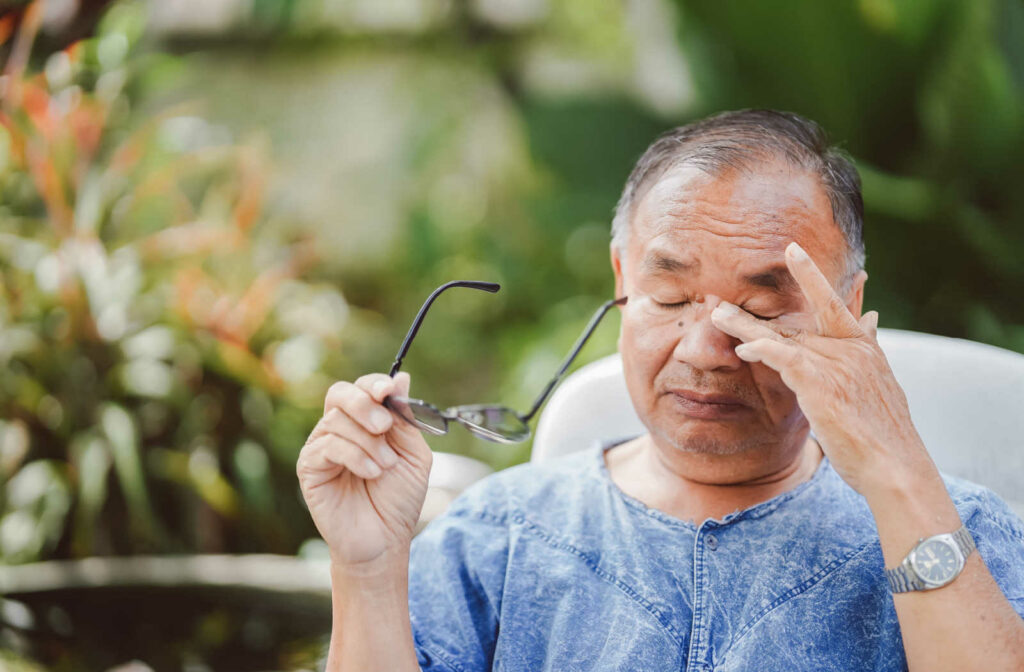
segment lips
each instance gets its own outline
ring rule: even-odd
[[[742,399],[725,394],[709,393],[700,393],[692,390],[684,389],[673,389],[669,391],[676,395],[692,401],[707,404],[733,405],[742,406],[746,406],[746,404]]]
[[[753,409],[737,397],[729,395],[714,393],[699,393],[693,390],[681,389],[674,389],[669,391],[675,401],[676,408],[684,415],[694,420],[729,422],[742,420],[747,417]]]

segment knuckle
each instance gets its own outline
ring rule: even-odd
[[[339,381],[334,383],[329,387],[325,396],[325,403],[324,401],[325,413],[333,406],[337,406],[340,402],[353,386],[349,381]]]
[[[329,409],[318,424],[318,428],[323,432],[336,432],[339,428],[344,426],[347,414],[336,406]]]
[[[337,381],[328,388],[327,397],[335,397],[341,394],[350,387],[352,386],[352,383],[345,381]]]
[[[806,362],[806,358],[802,349],[798,348],[792,348],[787,359],[787,367],[791,369],[798,374],[804,374],[803,367]]]
[[[349,385],[339,397],[336,405],[341,415],[352,415],[353,411],[357,412],[365,406],[369,402],[369,398],[366,392],[354,385]]]
[[[312,442],[310,442],[299,451],[299,454],[296,460],[296,471],[300,476],[304,469],[306,469],[311,458],[310,453],[312,449]]]
[[[329,456],[336,462],[349,468],[351,468],[354,461],[354,456],[358,453],[358,449],[354,446],[343,440],[336,440],[330,445]]]
[[[804,343],[806,339],[806,333],[802,330],[790,327],[785,328],[784,336],[795,341],[799,343]]]
[[[390,380],[390,377],[382,373],[370,373],[362,376],[356,380],[355,385],[367,391],[371,390],[375,384],[383,380]]]

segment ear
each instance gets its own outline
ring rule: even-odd
[[[610,246],[610,252],[611,260],[615,281],[615,287],[614,296],[617,298],[623,296],[624,288],[623,263],[621,252],[613,242]],[[618,306],[620,311],[622,306]]]
[[[868,275],[865,270],[860,270],[851,283],[850,293],[847,299],[846,306],[854,316],[859,320],[862,316],[863,300],[864,288]]]

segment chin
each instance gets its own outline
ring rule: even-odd
[[[670,423],[656,423],[647,425],[653,436],[683,452],[711,455],[734,455],[765,448],[763,435],[759,437],[755,427],[747,426],[740,427],[734,424],[687,419]]]

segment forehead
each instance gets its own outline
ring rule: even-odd
[[[784,261],[784,248],[794,240],[806,249],[830,278],[836,278],[842,264],[845,241],[833,220],[831,204],[818,177],[780,162],[764,164],[750,171],[729,171],[712,176],[696,167],[685,165],[666,174],[645,193],[635,210],[627,255],[640,263],[640,271],[646,273],[676,273],[725,271],[755,280],[754,284],[782,289],[791,279]]]

